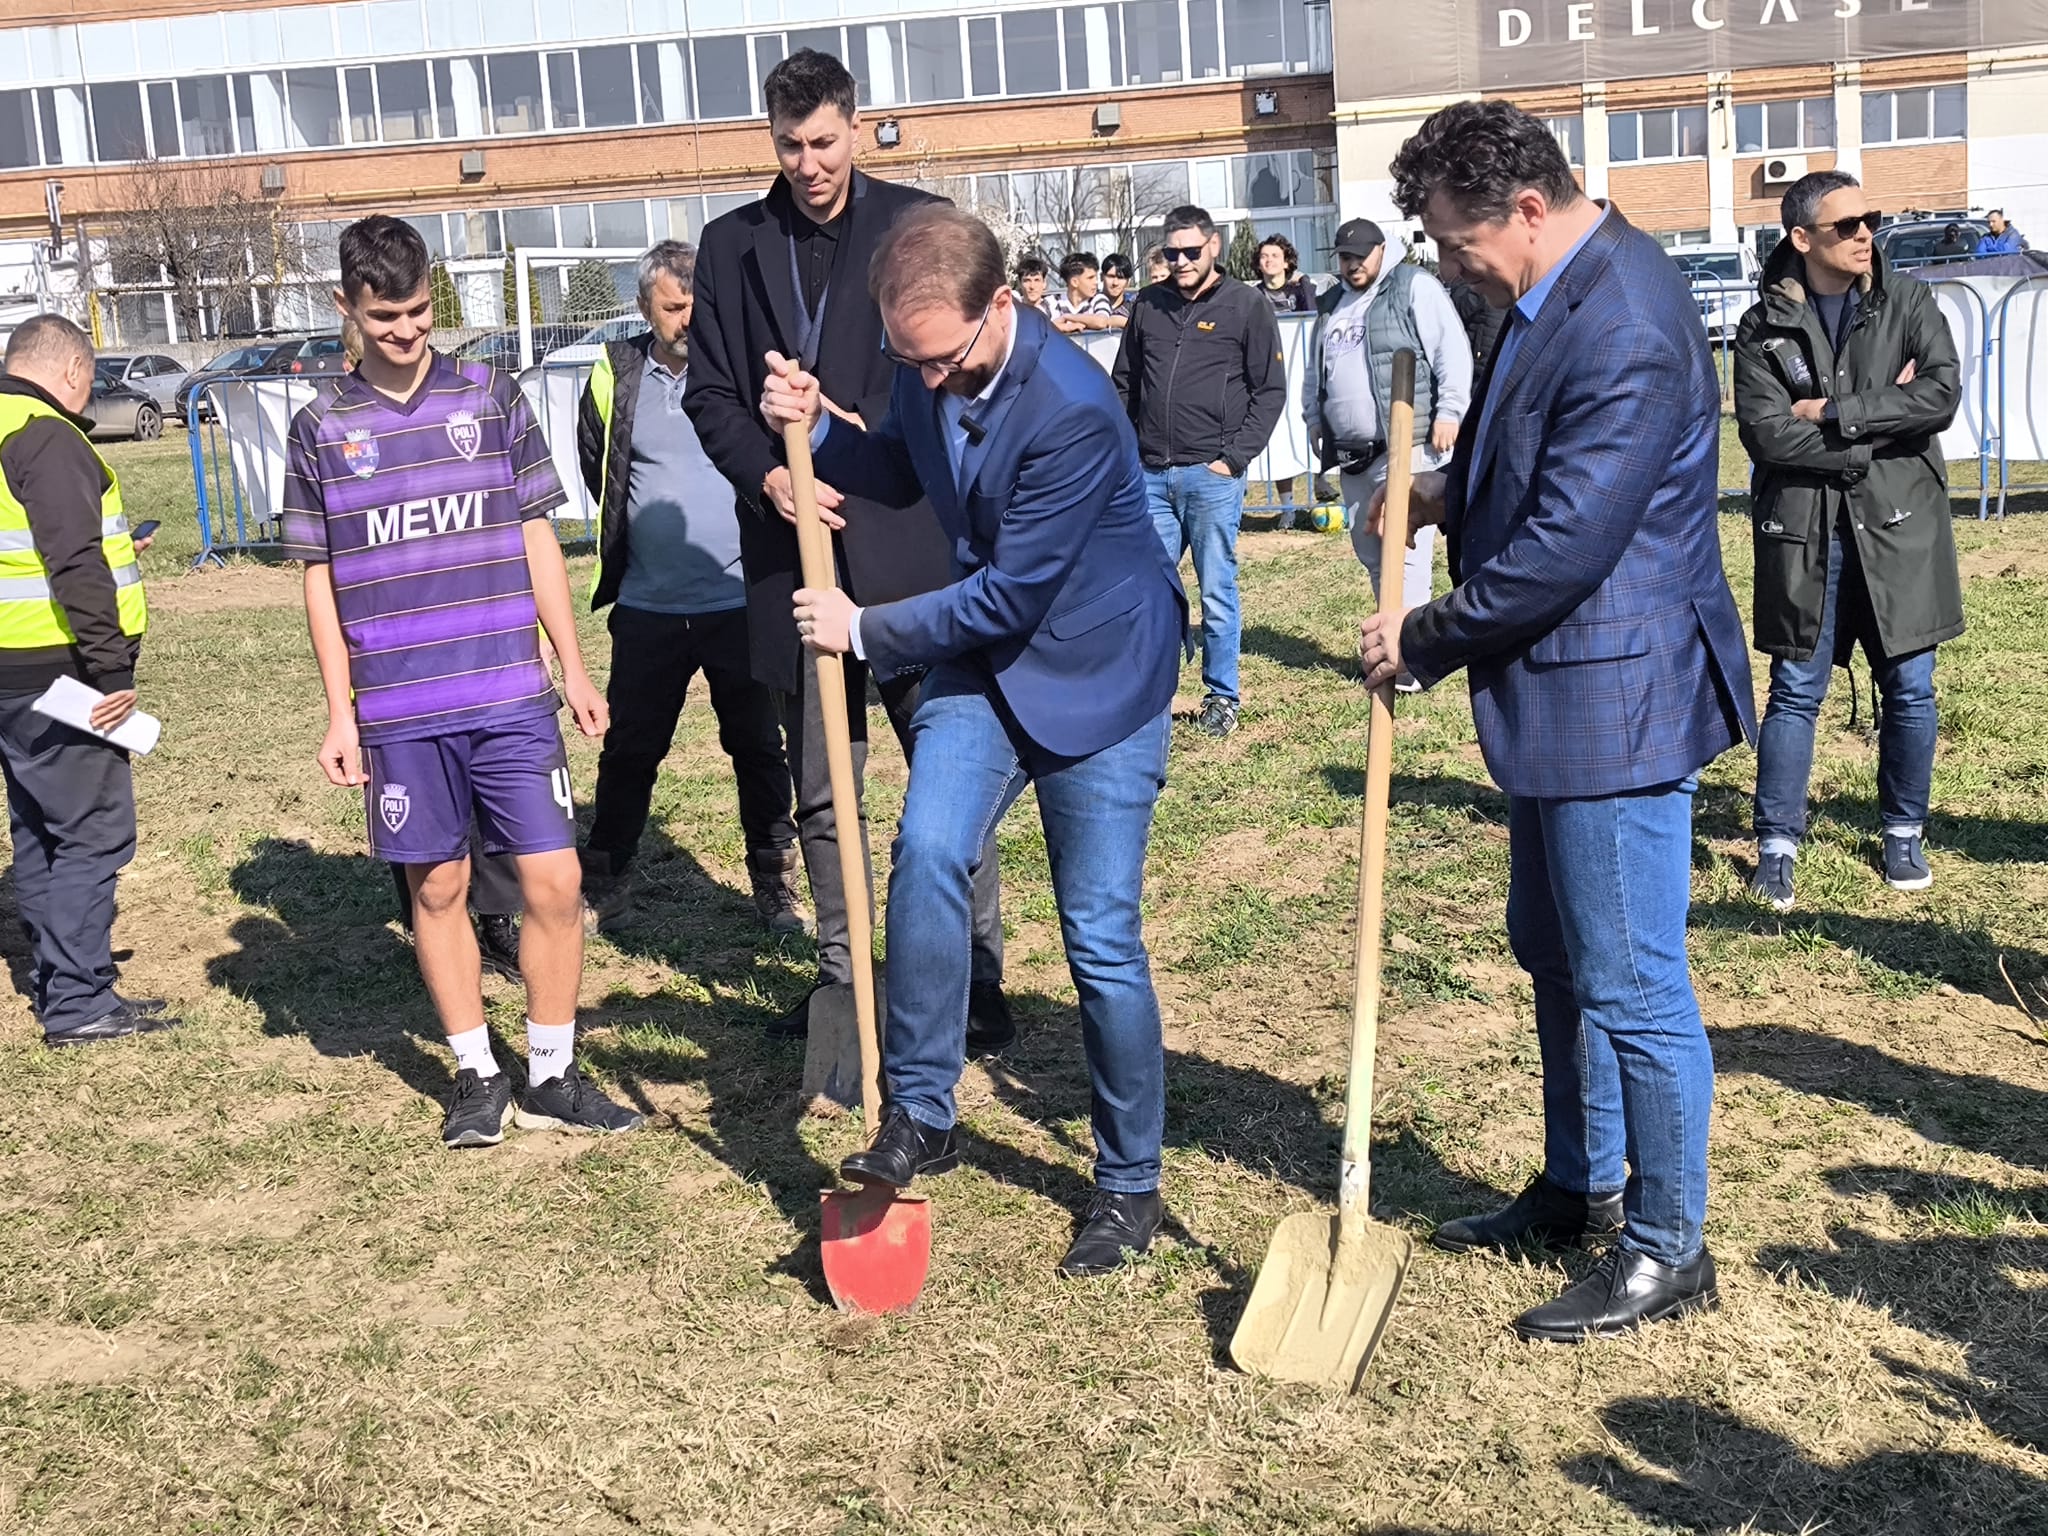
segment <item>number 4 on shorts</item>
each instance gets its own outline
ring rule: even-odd
[[[551,770],[551,784],[555,803],[560,805],[569,819],[574,820],[574,815],[569,768],[562,766]]]

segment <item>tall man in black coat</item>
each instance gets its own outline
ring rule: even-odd
[[[855,82],[840,60],[801,48],[772,70],[762,85],[781,175],[765,197],[708,224],[699,247],[685,406],[707,454],[738,492],[752,670],[756,678],[778,692],[796,790],[799,839],[817,915],[820,986],[850,981],[846,894],[841,881],[816,678],[794,627],[792,596],[801,583],[791,484],[780,442],[757,413],[770,351],[797,359],[821,381],[830,409],[856,427],[879,422],[886,413],[895,367],[882,353],[883,325],[868,290],[868,265],[881,236],[900,214],[931,195],[871,178],[852,168],[859,132]],[[832,529],[839,581],[857,604],[890,602],[949,584],[952,551],[928,502],[900,509],[848,496],[820,481],[819,514]],[[992,835],[973,881],[973,957],[968,1050],[1000,1050],[1016,1033],[1001,988],[1002,948],[996,849]],[[875,678],[892,724],[903,746],[924,674],[915,670]],[[867,665],[849,656],[846,665],[857,780],[865,775]],[[809,995],[769,1030],[787,1038],[808,1032]]]

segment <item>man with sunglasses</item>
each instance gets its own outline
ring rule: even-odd
[[[1752,891],[1780,912],[1794,904],[1794,862],[1805,833],[1817,718],[1835,667],[1860,643],[1882,697],[1877,782],[1884,879],[1897,890],[1923,890],[1933,883],[1922,840],[1938,731],[1933,679],[1936,645],[1963,632],[1964,620],[1940,435],[1958,408],[1961,372],[1952,337],[1928,286],[1892,273],[1872,237],[1881,219],[1852,175],[1825,170],[1796,181],[1781,201],[1786,236],[1761,273],[1761,299],[1741,320],[1735,346],[1735,408],[1743,442],[1753,461],[1754,644],[1772,658],[1768,703],[1760,731],[1753,823],[1759,850]]]
[[[1202,676],[1205,698],[1193,727],[1218,739],[1235,731],[1239,709],[1240,614],[1235,546],[1243,509],[1246,467],[1263,451],[1287,401],[1286,371],[1273,309],[1256,287],[1228,280],[1219,268],[1222,241],[1208,212],[1188,204],[1167,215],[1163,251],[1171,275],[1137,295],[1112,374],[1136,429],[1155,526],[1172,562],[1191,550],[1202,607]]]
[[[858,656],[879,669],[931,668],[912,725],[911,773],[890,875],[884,1118],[874,1142],[841,1164],[847,1179],[897,1188],[957,1164],[954,1097],[967,1025],[969,890],[985,838],[1028,786],[1034,785],[1091,1075],[1097,1187],[1060,1269],[1070,1276],[1108,1273],[1148,1247],[1163,1215],[1158,1189],[1165,1108],[1161,1023],[1142,934],[1141,885],[1154,804],[1165,781],[1169,714],[1187,634],[1186,596],[1152,529],[1136,440],[1103,371],[1005,286],[1001,247],[979,218],[943,204],[909,211],[887,235],[869,277],[897,370],[888,413],[861,433],[822,410],[817,379],[780,354],[771,355],[760,408],[770,426],[809,426],[821,477],[889,505],[929,499],[955,550],[954,581],[935,592],[861,607],[839,590],[796,592],[797,627],[812,649]]]

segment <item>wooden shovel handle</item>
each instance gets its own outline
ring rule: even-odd
[[[1340,1214],[1348,1227],[1363,1221],[1369,1205],[1369,1154],[1377,1028],[1381,988],[1381,939],[1395,688],[1391,678],[1374,690],[1371,702],[1359,863],[1352,1030],[1339,1196]],[[1404,565],[1412,484],[1415,354],[1405,349],[1393,357],[1392,400],[1386,436],[1388,469],[1380,550],[1379,609],[1398,624],[1402,610]]]
[[[845,668],[842,657],[818,651],[815,661],[848,926],[848,937],[860,1050],[862,1107],[866,1132],[871,1138],[881,1123],[880,1060],[872,963],[872,901],[853,765]],[[830,531],[819,518],[808,431],[800,424],[789,423],[783,428],[786,459],[791,476],[803,585],[817,591],[836,587],[836,567]]]

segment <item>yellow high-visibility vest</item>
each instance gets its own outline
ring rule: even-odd
[[[52,594],[47,569],[34,543],[27,511],[0,474],[0,650],[37,650],[78,643],[63,609]],[[101,503],[102,550],[115,582],[120,623],[124,634],[139,637],[147,630],[147,607],[140,569],[125,515],[118,480],[96,448],[86,442],[107,475],[108,486]],[[52,406],[22,393],[0,393],[0,444],[5,442],[37,418],[53,418],[75,431],[77,426]]]

